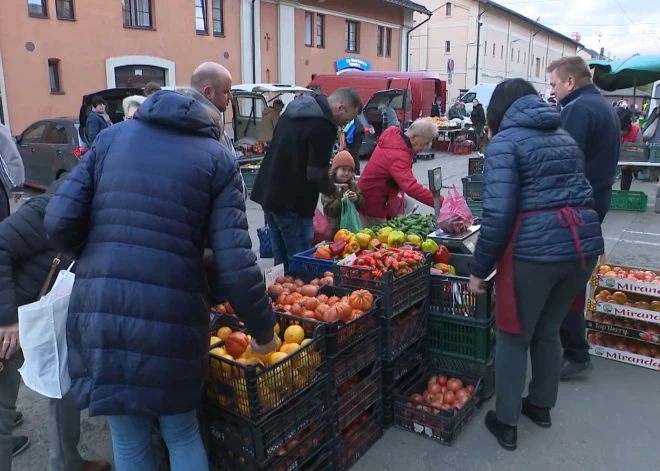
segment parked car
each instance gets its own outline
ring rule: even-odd
[[[29,126],[19,135],[14,137],[24,163],[26,185],[42,189],[46,189],[51,183],[63,174],[68,172],[77,165],[79,160],[89,148],[80,134],[80,125],[78,119],[71,117],[62,117],[37,121]]]

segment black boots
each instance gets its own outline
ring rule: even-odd
[[[530,403],[527,397],[522,399],[522,414],[526,416],[531,420],[537,425],[543,428],[550,428],[552,424],[551,422],[550,409],[538,407]]]
[[[485,424],[489,431],[494,435],[498,442],[505,450],[512,451],[516,450],[517,444],[517,427],[505,424],[501,422],[497,419],[495,411],[489,410],[485,418]]]

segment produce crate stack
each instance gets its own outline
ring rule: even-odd
[[[450,254],[445,247],[441,246],[434,256],[435,260],[430,278],[429,301],[429,322],[427,342],[427,350],[431,355],[431,363],[437,369],[458,375],[465,374],[478,378],[483,378],[480,399],[488,399],[495,393],[494,374],[495,336],[496,332],[494,313],[495,304],[494,271],[485,280],[486,293],[481,295],[472,294],[469,290],[469,268],[473,256],[464,254]]]
[[[469,174],[468,177],[462,178],[463,190],[463,195],[474,217],[481,217],[482,211],[482,200],[483,158],[476,158],[482,161],[481,173]],[[476,160],[475,158],[470,160]]]
[[[483,174],[484,164],[484,157],[476,157],[474,158],[470,158],[468,162],[468,175]]]
[[[596,274],[592,276],[588,292],[586,319],[587,337],[591,354],[608,359],[660,371],[660,273],[639,268],[601,264]]]
[[[383,375],[383,395],[384,429],[390,428],[394,423],[394,394],[408,379],[423,370],[428,362],[426,353],[424,340],[423,339],[414,343],[393,360],[384,362]]]
[[[333,443],[332,410],[329,390],[325,324],[303,324],[303,320],[284,314],[277,313],[276,332],[282,343],[273,352],[266,354],[254,353],[239,320],[228,315],[218,317],[209,355],[210,371],[201,408],[201,428],[210,462],[214,468],[241,471],[304,469],[333,470]]]

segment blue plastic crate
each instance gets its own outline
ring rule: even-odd
[[[294,256],[289,270],[313,274],[320,277],[326,272],[331,271],[332,273],[335,262],[334,260],[326,260],[312,257],[316,250],[315,246],[314,248],[305,251],[295,255]]]

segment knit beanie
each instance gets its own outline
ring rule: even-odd
[[[333,159],[332,168],[333,171],[341,167],[349,167],[353,170],[355,170],[355,164],[354,160],[352,156],[349,152],[344,150],[337,153]]]

